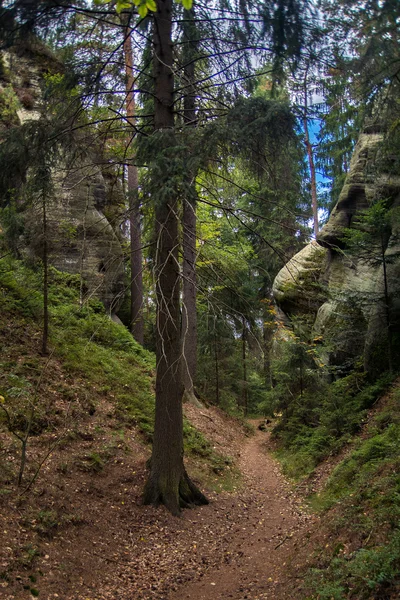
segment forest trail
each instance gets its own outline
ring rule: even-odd
[[[304,540],[310,536],[310,531],[315,525],[316,517],[307,514],[301,504],[301,499],[294,494],[279,470],[277,463],[265,449],[269,434],[256,429],[255,435],[247,439],[241,453],[239,465],[243,478],[243,490],[236,498],[232,498],[227,509],[235,526],[226,539],[227,547],[224,563],[207,571],[197,580],[179,588],[167,596],[168,600],[221,600],[225,599],[240,600],[275,600],[299,598],[299,583],[287,572],[292,569]],[[201,512],[213,513],[216,507],[211,505]],[[209,513],[210,521],[214,517]],[[218,508],[223,513],[223,506]],[[252,424],[257,425],[259,421]]]
[[[199,410],[187,405],[185,411],[189,419],[207,438],[215,449],[231,459],[241,472],[240,483],[232,476],[231,491],[216,491],[222,476],[216,471],[206,487],[210,505],[182,511],[181,519],[174,517],[162,507],[143,506],[142,497],[149,448],[138,442],[134,430],[116,448],[112,460],[98,473],[75,467],[92,446],[96,428],[106,423],[98,410],[91,430],[74,437],[68,446],[69,468],[64,469],[65,453],[60,447],[49,459],[33,492],[22,502],[17,498],[0,507],[0,564],[8,578],[0,581],[0,590],[6,600],[30,600],[32,581],[43,600],[225,600],[277,600],[302,598],[298,565],[304,566],[319,532],[319,518],[307,513],[300,498],[281,474],[278,464],[268,451],[269,433],[256,430],[254,435],[246,436],[242,426],[214,407]],[[187,462],[189,471],[196,481],[196,461],[189,458]],[[112,442],[101,427],[102,445]],[[226,466],[224,478],[231,467]]]

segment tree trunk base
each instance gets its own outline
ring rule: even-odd
[[[175,483],[166,481],[163,477],[159,477],[155,474],[151,473],[144,490],[144,504],[157,506],[162,504],[175,516],[179,516],[182,508],[191,508],[195,506],[207,505],[210,502],[191,480],[184,468],[182,476]]]
[[[204,408],[204,406],[196,396],[194,390],[185,389],[183,396],[183,400],[182,398],[183,403],[189,403],[200,409]]]

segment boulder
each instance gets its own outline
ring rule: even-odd
[[[324,302],[326,295],[321,278],[321,273],[325,272],[328,251],[316,242],[312,241],[293,257],[280,271],[276,277],[273,284],[273,296],[280,307],[285,313],[294,314],[315,313],[320,305]]]

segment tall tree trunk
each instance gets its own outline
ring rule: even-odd
[[[307,87],[308,67],[306,71],[303,84],[304,88],[304,110],[303,117],[304,137],[305,135],[304,141],[306,148],[308,159],[310,174],[311,196],[312,202],[313,224],[314,235],[317,236],[319,228],[318,219],[318,204],[317,195],[316,174],[313,149],[310,139],[308,123],[308,91]]]
[[[196,227],[197,223],[196,206],[195,173],[186,172],[188,196],[184,198],[183,207],[183,299],[182,322],[182,342],[183,382],[187,399],[196,402],[194,394],[194,385],[197,368],[197,321],[196,298],[197,287],[196,274]],[[195,107],[196,101],[193,85],[195,73],[194,69],[195,65],[194,59],[196,48],[192,41],[194,32],[193,17],[193,11],[185,11],[184,38],[185,43],[183,52],[184,68],[184,83],[187,87],[184,98],[184,122],[187,127],[195,127],[196,113]]]
[[[157,246],[155,270],[157,307],[156,348],[157,373],[156,380],[156,401],[154,435],[150,474],[144,490],[144,502],[154,504],[162,503],[175,515],[179,514],[181,508],[193,504],[204,504],[208,501],[187,476],[183,461],[183,427],[182,404],[183,387],[181,362],[180,307],[179,235],[178,198],[171,185],[172,193],[162,196],[156,203],[155,213],[157,233]],[[154,37],[155,135],[159,136],[160,144],[165,154],[174,147],[173,78],[172,25],[172,0],[157,0],[157,12],[154,17]],[[167,180],[168,174],[164,174]]]
[[[244,316],[242,318],[242,354],[243,376],[243,382],[242,399],[244,416],[247,416],[248,410],[248,400],[247,377],[247,368],[246,351],[246,347],[247,331],[246,324]]]
[[[48,251],[47,228],[47,223],[46,200],[43,196],[42,203],[43,231],[43,322],[42,345],[42,349],[41,351],[43,355],[47,355],[48,351],[48,329],[49,323],[48,300]]]
[[[196,204],[185,197],[183,208],[183,296],[182,323],[182,345],[183,377],[184,389],[190,400],[194,393],[194,385],[197,368],[197,319],[196,296]]]
[[[218,345],[218,341],[217,334],[215,331],[214,336],[214,349],[215,367],[216,389],[216,405],[219,406],[220,404],[220,400],[219,379],[219,362]]]
[[[127,170],[127,175],[129,206],[130,242],[131,282],[130,281],[131,303],[131,318],[130,327],[133,337],[141,344],[143,344],[144,338],[143,305],[142,257],[140,214],[140,205],[138,191],[138,171],[136,165],[129,164]],[[124,42],[123,47],[125,64],[126,84],[126,110],[127,120],[131,128],[131,133],[128,140],[128,146],[132,147],[131,143],[134,133],[136,110],[135,104],[134,89],[135,81],[133,71],[133,58],[131,29],[128,23],[124,28]]]

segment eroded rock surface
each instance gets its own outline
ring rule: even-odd
[[[367,370],[378,372],[388,366],[388,321],[394,342],[399,333],[400,311],[400,252],[399,219],[395,216],[389,223],[383,250],[385,262],[382,258],[381,239],[376,238],[362,255],[349,254],[343,235],[346,228],[360,228],[355,217],[368,208],[375,200],[386,199],[388,210],[400,206],[400,177],[384,172],[377,172],[376,161],[383,135],[375,130],[370,133],[364,132],[357,143],[346,180],[338,202],[328,222],[318,235],[317,240],[312,242],[293,258],[279,273],[274,283],[274,296],[279,306],[289,315],[305,316],[313,323],[310,332],[310,339],[322,339],[326,347],[326,361],[332,366],[344,365],[344,369],[351,367],[357,358],[362,357]],[[385,268],[387,289],[385,293]]]
[[[274,280],[273,289],[273,296],[284,312],[292,314],[314,313],[325,299],[326,295],[321,284],[321,273],[325,271],[328,252],[327,249],[323,248],[316,242],[312,241],[299,252],[283,267]]]
[[[81,151],[75,151],[75,159],[66,154],[52,170],[52,190],[46,201],[48,228],[47,234],[50,264],[62,271],[82,275],[82,300],[91,297],[100,299],[110,311],[116,310],[124,295],[124,259],[120,235],[121,211],[124,201],[122,191],[110,170],[104,172],[95,148],[88,148],[86,139]],[[62,72],[63,67],[45,46],[34,40],[16,48],[0,54],[0,101],[1,131],[20,126],[31,121],[39,121],[44,111],[43,92],[46,76]],[[24,215],[24,228],[19,245],[33,259],[42,255],[43,239],[43,205],[37,198],[32,198]],[[29,177],[29,173],[11,186],[26,200],[25,179]]]

